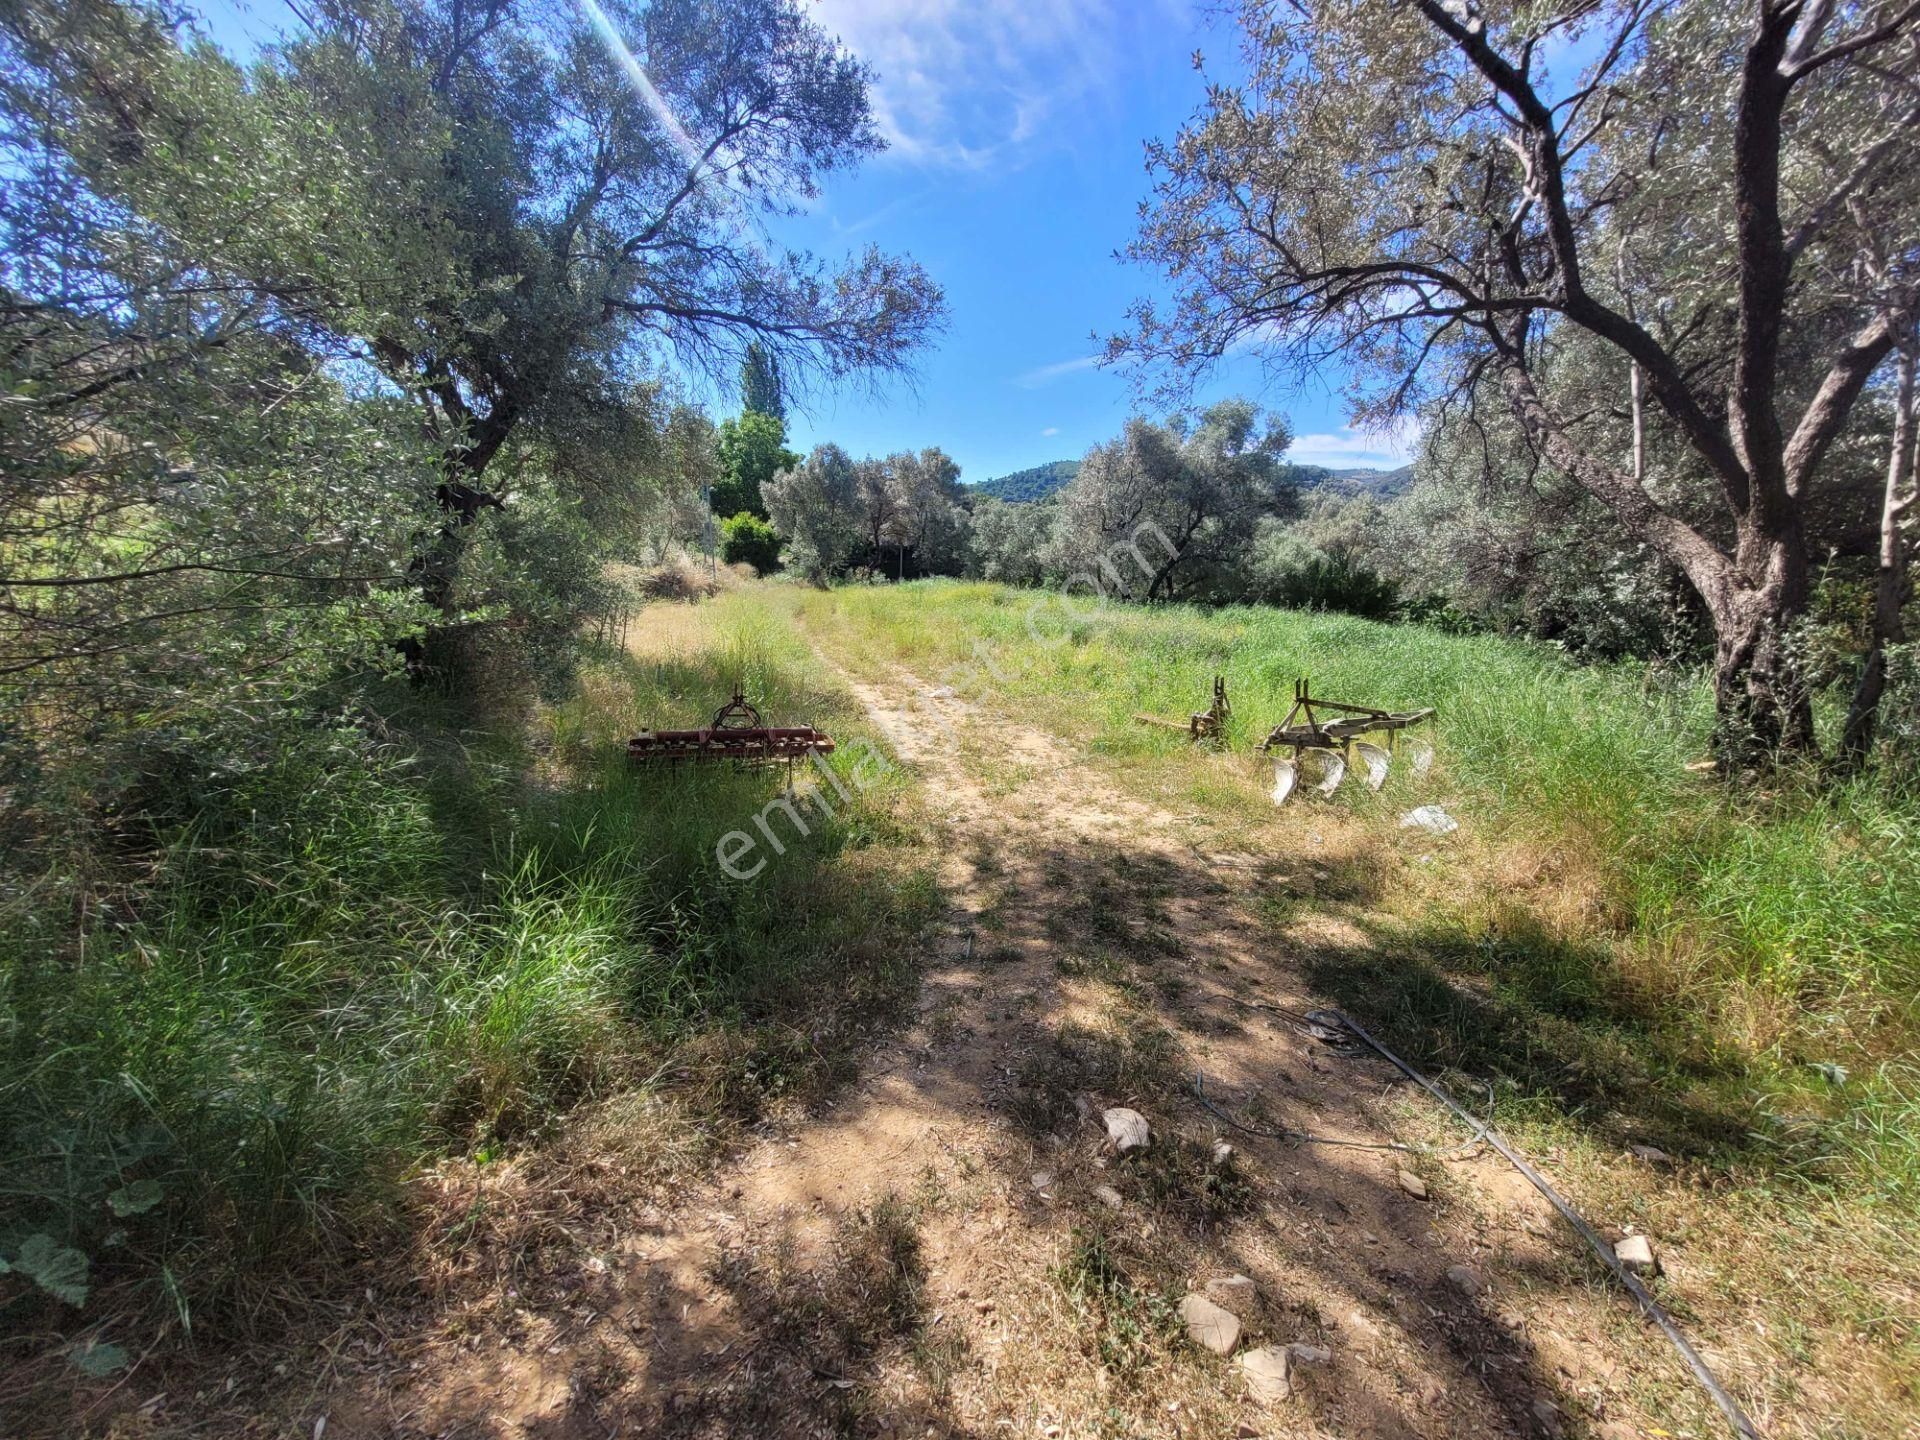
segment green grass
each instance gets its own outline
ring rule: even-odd
[[[1336,616],[1272,610],[1064,606],[1036,592],[936,580],[897,589],[849,588],[800,600],[805,623],[844,655],[893,664],[1070,737],[1176,813],[1202,813],[1227,835],[1327,867],[1320,895],[1345,900],[1371,941],[1361,953],[1308,947],[1309,972],[1329,993],[1435,1063],[1508,1076],[1567,1115],[1722,1161],[1834,1180],[1911,1205],[1920,1198],[1919,1090],[1912,1061],[1920,983],[1920,803],[1870,774],[1832,785],[1802,774],[1739,790],[1684,768],[1707,753],[1711,701],[1702,677],[1631,666],[1576,667],[1544,646]],[[1284,716],[1302,674],[1322,696],[1393,708],[1436,706],[1439,759],[1431,776],[1272,811],[1248,748]],[[1212,675],[1225,675],[1233,703],[1232,758],[1195,756],[1183,737],[1135,723],[1135,711],[1179,718],[1205,706]],[[1463,823],[1458,836],[1435,842],[1395,826],[1402,808],[1441,802]],[[1293,905],[1274,905],[1276,935],[1284,940]]]
[[[0,948],[0,1257],[44,1235],[86,1297],[0,1274],[0,1323],[44,1353],[83,1336],[144,1349],[158,1324],[226,1334],[269,1296],[307,1286],[316,1265],[374,1253],[405,1226],[404,1187],[419,1167],[447,1157],[498,1158],[550,1135],[583,1101],[655,1087],[689,1088],[688,1120],[709,1143],[788,1097],[803,1101],[844,1074],[852,1039],[905,993],[919,936],[938,902],[904,783],[882,779],[745,885],[720,874],[713,847],[778,793],[773,772],[629,769],[617,745],[643,715],[663,724],[704,720],[739,679],[777,720],[808,718],[846,739],[865,733],[850,697],[822,684],[803,647],[750,596],[733,596],[698,611],[648,610],[687,631],[686,642],[648,661],[608,653],[589,663],[577,694],[557,707],[449,731],[450,715],[396,694],[383,722],[279,737],[257,767],[194,777],[192,793],[150,803],[145,843],[131,845],[116,888],[10,910]]]

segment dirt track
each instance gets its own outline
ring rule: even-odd
[[[568,1305],[527,1302],[486,1332],[445,1339],[335,1409],[326,1435],[1214,1435],[1462,1436],[1592,1433],[1627,1413],[1617,1365],[1595,1341],[1595,1316],[1621,1302],[1593,1287],[1532,1190],[1484,1156],[1449,1162],[1377,1148],[1409,1105],[1387,1065],[1332,1053],[1285,1014],[1315,1006],[1261,911],[1263,897],[1296,896],[1286,932],[1353,943],[1352,925],[1312,903],[1334,883],[1310,858],[1209,852],[1198,825],[1116,793],[1092,766],[1054,739],[901,672],[880,685],[846,678],[939,812],[952,921],[926,969],[915,1023],[872,1051],[830,1111],[754,1145],[674,1204],[649,1205],[583,1273]],[[1230,1300],[1251,1346],[1306,1341],[1333,1352],[1287,1402],[1256,1404],[1234,1366],[1187,1343],[1166,1307],[1185,1291],[1237,1272],[1255,1283]],[[1241,1118],[1358,1145],[1301,1145],[1230,1131],[1193,1099],[1193,1072]],[[1116,1104],[1139,1109],[1155,1129],[1146,1158],[1111,1155],[1098,1112]],[[1408,1194],[1401,1170],[1422,1175],[1432,1198]]]

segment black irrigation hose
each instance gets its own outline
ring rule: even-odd
[[[1699,1384],[1705,1389],[1743,1440],[1761,1440],[1760,1433],[1725,1389],[1661,1305],[1619,1261],[1612,1248],[1518,1152],[1488,1126],[1480,1125],[1480,1135],[1525,1176],[1555,1207],[1562,1217],[1575,1229],[1657,1325],[1686,1362]],[[1479,1124],[1450,1094],[1409,1065],[1343,1012],[1333,1011],[1344,1026],[1463,1119]]]

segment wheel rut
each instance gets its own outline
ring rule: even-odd
[[[1477,1265],[1489,1247],[1471,1217],[1408,1192],[1407,1155],[1383,1148],[1396,1076],[1383,1064],[1334,1056],[1287,1017],[1316,1003],[1260,913],[1263,893],[1307,864],[1298,857],[1209,852],[1195,824],[1121,792],[1070,744],[903,670],[856,675],[825,656],[925,792],[936,820],[948,919],[920,961],[923,979],[911,1022],[870,1049],[831,1106],[753,1143],[671,1204],[640,1206],[616,1247],[592,1260],[577,1308],[525,1318],[514,1343],[435,1344],[393,1383],[344,1407],[330,1435],[1096,1435],[1150,1422],[1175,1434],[1421,1436],[1547,1433],[1557,1428],[1555,1359],[1448,1269]],[[1181,1293],[1237,1273],[1254,1282],[1234,1303],[1251,1345],[1303,1342],[1328,1348],[1334,1361],[1277,1408],[1250,1399],[1236,1369],[1187,1344],[1165,1307]],[[1148,1160],[1112,1155],[1098,1117],[1115,1104],[1140,1110],[1155,1130]],[[1210,1097],[1264,1129],[1303,1130],[1357,1147],[1303,1146],[1227,1129],[1192,1094],[1201,1071]],[[1504,1191],[1504,1202],[1546,1264],[1546,1226],[1528,1194]],[[1460,1186],[1497,1178],[1469,1161],[1445,1177]]]

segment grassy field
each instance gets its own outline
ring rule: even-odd
[[[159,767],[105,874],[9,898],[0,953],[0,1126],[11,1161],[0,1197],[0,1254],[32,1257],[31,1289],[9,1276],[7,1408],[54,1416],[46,1390],[145,1354],[262,1335],[269,1367],[297,1328],[365,1325],[428,1294],[502,1295],[584,1206],[664,1205],[757,1121],[810,1110],[848,1075],[866,1036],[895,1029],[941,910],[927,795],[911,770],[891,770],[747,885],[720,874],[714,844],[768,804],[775,776],[630,771],[618,743],[643,723],[699,725],[737,681],[777,719],[824,725],[849,770],[872,724],[814,648],[911,705],[915,687],[941,687],[1067,739],[1129,793],[1192,825],[1194,854],[1223,858],[1221,903],[1252,905],[1277,959],[1466,1095],[1491,1087],[1495,1118],[1593,1210],[1676,1241],[1680,1294],[1728,1296],[1713,1318],[1765,1315],[1739,1362],[1792,1414],[1800,1367],[1843,1362],[1862,1377],[1852,1412],[1819,1435],[1896,1434],[1920,1405],[1910,1230],[1920,1195],[1920,1077],[1912,1061],[1920,962],[1920,805],[1862,783],[1732,790],[1685,768],[1704,752],[1708,708],[1696,676],[1572,667],[1540,647],[1294,612],[1120,608],[1074,614],[1032,591],[933,582],[824,592],[773,584],[641,611],[626,647],[592,656],[561,703],[499,700],[454,717],[398,690],[337,731],[262,737],[260,764],[173,780]],[[1305,674],[1328,696],[1439,709],[1433,772],[1273,808],[1253,745]],[[1114,835],[1108,871],[1074,877],[1062,934],[1124,932],[1153,883]],[[1113,990],[1130,1044],[1166,1034],[1125,956],[1092,950],[1061,963],[1067,982]],[[1220,673],[1236,705],[1229,747],[1201,749],[1132,717],[1200,709]],[[986,797],[1015,794],[1033,757],[999,752],[962,729],[963,770]],[[1073,1252],[1054,1276],[1081,1307],[1114,1308],[1100,1257]],[[1459,1140],[1431,1105],[1386,1101],[1397,1136],[1447,1150]],[[1109,1087],[1179,1105],[1186,1072],[1146,1075],[1144,1047]],[[1462,828],[1439,838],[1397,824],[1411,804],[1443,804]],[[1645,1341],[1630,1310],[1606,1306],[1616,1352]],[[1623,1165],[1628,1143],[1658,1145],[1671,1164]],[[1592,1282],[1573,1257],[1555,1284]]]
[[[326,734],[266,738],[259,766],[152,791],[108,882],[16,898],[0,934],[0,1128],[9,1158],[0,1201],[0,1242],[39,1283],[7,1303],[16,1360],[108,1371],[169,1335],[224,1339],[276,1314],[321,1314],[325,1296],[381,1283],[391,1268],[354,1266],[443,1221],[421,1176],[563,1152],[576,1127],[621,1150],[630,1181],[666,1183],[730,1141],[741,1126],[838,1079],[853,1041],[909,990],[919,934],[937,909],[913,798],[898,780],[881,780],[748,885],[717,872],[714,841],[758,811],[780,784],[771,773],[634,772],[617,745],[641,722],[702,724],[737,680],[774,712],[862,736],[864,719],[756,597],[738,592],[704,606],[652,606],[636,622],[633,649],[593,657],[564,705],[450,717],[396,691],[373,719]]]
[[[1095,608],[986,584],[926,582],[904,591],[856,587],[797,599],[807,626],[841,650],[1024,715],[1102,756],[1131,786],[1256,848],[1308,855],[1350,899],[1369,939],[1365,947],[1307,946],[1309,964],[1326,991],[1432,1062],[1508,1077],[1522,1092],[1581,1124],[1638,1136],[1731,1173],[1786,1177],[1910,1211],[1920,1199],[1920,1073],[1913,1061],[1920,979],[1920,804],[1863,780],[1826,789],[1787,776],[1762,789],[1732,790],[1685,767],[1706,753],[1710,701],[1699,676],[1631,666],[1581,669],[1538,646],[1330,616],[1257,609]],[[1422,781],[1399,776],[1377,797],[1357,785],[1277,811],[1262,796],[1271,774],[1248,750],[1284,713],[1303,674],[1321,695],[1396,708],[1435,705],[1438,762]],[[1234,707],[1230,751],[1197,757],[1182,736],[1135,722],[1138,711],[1179,718],[1206,705],[1212,675],[1225,675]],[[1442,803],[1463,827],[1440,841],[1398,827],[1399,813],[1417,803]]]

